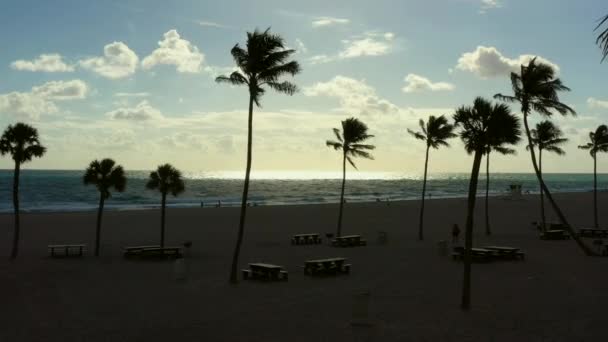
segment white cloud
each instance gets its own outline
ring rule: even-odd
[[[519,72],[522,64],[527,64],[535,55],[525,54],[513,59],[506,57],[494,47],[478,46],[474,51],[464,53],[459,59],[456,68],[460,70],[472,72],[479,77],[485,79],[495,77],[502,77],[512,72]],[[552,62],[542,57],[537,57],[537,61],[550,65],[557,72],[559,72],[559,66]]]
[[[104,56],[88,58],[80,61],[79,63],[81,67],[92,71],[104,77],[112,79],[117,79],[126,77],[132,75],[135,71],[137,67],[139,59],[137,55],[127,45],[122,42],[114,42],[104,47]]]
[[[331,17],[323,16],[321,17],[315,17],[313,21],[312,22],[312,27],[316,28],[330,26],[340,24],[347,24],[351,21],[348,19]]]
[[[61,101],[81,99],[85,98],[88,93],[88,87],[85,82],[78,80],[73,80],[69,81],[56,81],[48,82],[42,85],[33,87],[30,92],[13,92],[6,94],[0,94],[0,113],[17,117],[18,118],[25,118],[33,120],[39,119],[40,115],[58,113],[58,108],[53,101]]]
[[[32,93],[43,98],[51,100],[67,100],[84,99],[89,91],[87,84],[81,80],[73,80],[69,81],[54,81],[48,82],[40,86],[36,86],[32,88]]]
[[[124,92],[119,92],[114,94],[115,97],[148,97],[151,95],[147,92],[138,92],[134,93]]]
[[[366,114],[383,114],[392,113],[398,111],[398,107],[393,104],[389,101],[381,98],[377,95],[375,89],[366,84],[364,80],[359,80],[339,75],[327,82],[319,82],[309,87],[305,87],[303,91],[305,96],[322,96],[338,98],[340,105],[339,111],[350,113],[351,115]]]
[[[225,28],[229,28],[229,26],[210,21],[202,20],[201,21],[197,21],[197,23],[201,26],[206,27]]]
[[[608,101],[604,100],[599,100],[592,97],[591,97],[587,99],[587,103],[589,107],[594,108],[608,109]]]
[[[364,35],[353,37],[347,40],[342,40],[343,50],[334,55],[327,55],[323,54],[313,56],[308,60],[313,64],[325,63],[337,60],[347,59],[365,56],[378,56],[385,55],[391,52],[394,47],[394,41],[395,35],[391,32],[380,33],[378,32],[366,32]]]
[[[166,136],[160,139],[160,142],[163,146],[168,147],[184,149],[188,149],[203,150],[203,151],[208,150],[206,146],[203,142],[208,140],[208,137],[199,134],[195,134],[188,132],[180,132],[175,134]]]
[[[454,89],[454,85],[446,82],[440,82],[432,83],[429,79],[422,76],[410,73],[406,76],[404,80],[408,84],[402,88],[402,92],[409,93],[420,91],[450,91]]]
[[[31,61],[25,60],[18,60],[11,63],[11,68],[17,70],[24,71],[39,72],[37,71],[46,72],[74,72],[74,67],[65,63],[62,59],[62,56],[58,54],[42,54],[37,58]]]
[[[480,14],[483,14],[487,12],[488,10],[502,7],[502,3],[500,1],[496,0],[481,0],[481,7],[479,11]]]
[[[187,40],[181,38],[177,31],[174,29],[165,33],[162,40],[158,42],[159,47],[142,60],[142,67],[147,70],[159,64],[172,65],[176,66],[177,72],[188,73],[197,73],[201,71],[205,56],[201,53],[197,47]]]
[[[298,38],[296,38],[295,41],[295,49],[297,53],[306,53],[309,51],[303,42],[303,41]]]
[[[125,107],[116,109],[112,111],[106,113],[106,116],[114,120],[144,121],[153,120],[164,120],[161,111],[153,107],[149,104],[147,100],[143,100],[138,104],[134,107]]]

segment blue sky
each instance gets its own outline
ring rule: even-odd
[[[353,115],[368,123],[377,148],[375,161],[360,161],[362,171],[395,171],[420,175],[424,146],[407,135],[406,128],[416,128],[418,119],[441,114],[451,115],[459,105],[472,103],[475,96],[491,97],[495,92],[509,92],[508,72],[535,55],[558,68],[560,77],[573,90],[561,98],[580,113],[576,118],[554,118],[570,138],[566,157],[546,157],[545,171],[590,171],[591,159],[575,147],[585,141],[588,131],[608,120],[608,96],[605,85],[608,74],[608,63],[602,65],[593,30],[598,19],[608,12],[608,6],[599,1],[497,0],[326,1],[291,2],[287,1],[4,1],[0,4],[0,40],[9,43],[0,54],[0,126],[23,120],[37,126],[49,151],[46,157],[28,165],[34,168],[81,169],[92,159],[111,156],[128,169],[149,169],[167,161],[189,171],[242,170],[245,156],[247,90],[214,83],[214,76],[232,71],[233,63],[228,50],[236,43],[244,43],[245,31],[269,27],[284,37],[288,46],[299,51],[293,57],[300,62],[304,71],[293,80],[302,90],[293,97],[267,93],[255,115],[254,170],[335,170],[340,158],[323,144],[342,119]],[[432,153],[431,168],[432,172],[469,171],[470,160],[457,140],[450,149]],[[494,157],[494,169],[501,171],[530,172],[531,165],[521,145],[517,157]],[[1,168],[12,167],[9,158],[0,159]]]

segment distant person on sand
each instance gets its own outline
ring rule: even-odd
[[[460,228],[459,228],[458,224],[454,224],[452,230],[452,243],[455,244],[459,241]]]

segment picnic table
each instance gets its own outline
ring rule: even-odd
[[[525,255],[525,253],[521,252],[519,248],[503,246],[484,246],[481,248],[489,250],[494,251],[496,256],[507,259],[524,259]]]
[[[308,233],[306,234],[297,234],[292,237],[291,241],[292,245],[301,245],[316,244],[320,244],[321,242],[320,234],[318,233]]]
[[[272,264],[264,263],[249,263],[249,269],[242,269],[244,279],[248,279],[275,280],[281,280],[288,281],[288,272],[284,271],[282,266]]]
[[[171,247],[161,247],[157,245],[152,245],[150,246],[140,246],[124,247],[124,257],[128,258],[131,257],[147,257],[170,258],[182,258],[181,247],[169,246]]]
[[[48,245],[47,247],[50,253],[50,257],[57,257],[61,256],[64,257],[75,256],[82,257],[86,248],[86,244],[64,244],[60,245]],[[60,255],[56,254],[56,250],[61,250],[64,252]],[[71,254],[72,251],[76,252],[75,254]]]
[[[305,261],[304,272],[306,274],[312,275],[325,274],[333,274],[344,273],[349,274],[351,265],[346,263],[345,265],[346,259],[341,257],[337,257],[335,258],[330,258],[313,260],[309,260]]]
[[[367,242],[363,239],[362,239],[361,235],[346,235],[344,236],[339,236],[332,240],[332,246],[341,247],[350,247],[365,246]]]
[[[562,240],[569,239],[570,237],[565,230],[559,229],[553,229],[542,232],[540,238],[544,240]]]
[[[607,238],[608,236],[608,229],[585,228],[580,228],[582,229],[579,229],[579,236],[583,237],[600,238]]]
[[[484,262],[492,260],[497,254],[492,250],[483,248],[471,248],[472,258],[473,261]],[[456,246],[458,247],[454,247],[454,252],[452,255],[453,259],[464,260],[464,254],[465,248],[460,246]]]

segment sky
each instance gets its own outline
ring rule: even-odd
[[[545,172],[592,172],[592,161],[587,152],[576,149],[600,123],[608,123],[608,62],[601,64],[601,53],[595,42],[594,28],[608,9],[604,1],[541,0],[275,1],[163,1],[159,0],[83,1],[3,0],[0,4],[0,40],[6,43],[0,54],[0,128],[21,121],[37,127],[48,154],[25,167],[40,169],[84,169],[92,159],[110,157],[129,170],[148,170],[167,162],[185,171],[243,171],[246,153],[248,89],[215,83],[215,77],[235,70],[230,48],[245,41],[247,31],[269,28],[284,38],[287,47],[297,50],[293,57],[302,65],[302,73],[289,79],[299,86],[299,92],[292,96],[267,92],[254,114],[254,171],[336,171],[341,167],[340,154],[326,147],[325,140],[333,138],[332,129],[351,116],[368,123],[376,160],[357,161],[360,172],[398,172],[411,175],[422,174],[425,145],[407,134],[407,128],[418,130],[418,120],[441,114],[451,117],[456,107],[472,104],[475,97],[510,92],[509,73],[534,56],[556,67],[562,80],[572,91],[561,95],[562,101],[572,106],[579,115],[552,118],[567,135],[566,156],[544,155]],[[454,138],[450,147],[431,152],[429,169],[433,173],[470,171],[472,158],[465,153],[462,143]],[[531,161],[521,143],[516,156],[492,156],[492,169],[496,172],[532,172]],[[0,168],[12,168],[12,160],[0,157]],[[604,158],[598,158],[599,171],[608,166]],[[532,123],[541,119],[534,113]]]

